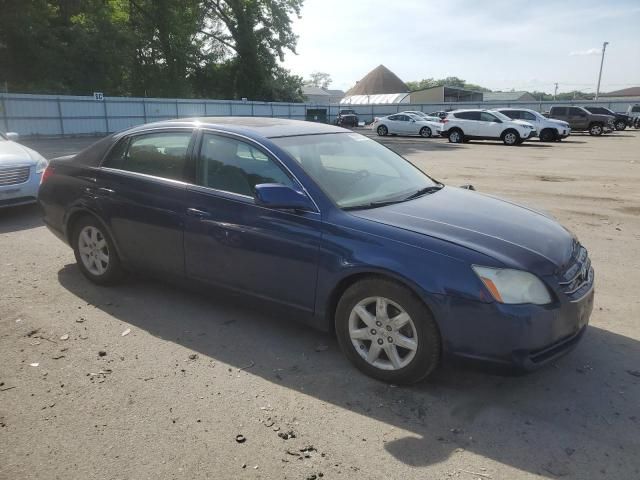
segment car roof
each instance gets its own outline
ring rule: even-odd
[[[209,127],[246,135],[256,135],[269,138],[304,135],[310,135],[332,133],[345,133],[351,131],[340,127],[314,122],[268,117],[242,117],[230,116],[228,117],[197,117],[162,121],[150,123],[138,126],[120,133],[121,134],[129,134],[153,129],[179,127]]]

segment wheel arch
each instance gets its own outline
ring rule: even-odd
[[[436,302],[430,300],[429,294],[413,282],[407,278],[386,270],[371,268],[357,271],[352,271],[343,276],[335,285],[328,296],[325,303],[324,322],[325,329],[330,332],[335,332],[335,315],[339,301],[347,289],[359,281],[366,279],[380,279],[394,282],[408,289],[431,313],[440,333],[441,329],[439,324],[437,312]]]
[[[95,220],[105,229],[114,245],[117,253],[120,259],[123,258],[121,250],[112,231],[107,224],[95,212],[88,208],[84,207],[79,207],[72,210],[68,215],[65,224],[65,236],[69,244],[73,249],[74,245],[74,240],[72,237],[73,232],[77,223],[81,218],[86,216],[91,217]]]

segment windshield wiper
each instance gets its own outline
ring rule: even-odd
[[[397,199],[399,200],[380,201],[376,201],[364,204],[347,206],[341,209],[345,211],[354,210],[358,210],[374,208],[381,207],[402,202],[406,199]]]
[[[401,201],[404,201],[411,200],[427,194],[433,193],[440,190],[445,186],[439,182],[437,185],[426,187],[421,189],[406,197]]]

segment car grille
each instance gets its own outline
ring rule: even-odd
[[[21,166],[17,167],[0,167],[0,186],[19,184],[26,182],[29,178],[30,168],[29,166]]]
[[[576,242],[576,246],[573,254],[571,263],[562,275],[559,284],[564,293],[572,300],[577,300],[581,298],[589,292],[593,284],[594,276],[594,271],[591,265],[591,261],[585,248]]]

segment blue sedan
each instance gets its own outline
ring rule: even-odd
[[[431,374],[445,356],[460,357],[525,371],[540,367],[572,349],[584,334],[593,305],[594,275],[587,252],[574,235],[549,216],[491,196],[438,183],[397,154],[369,138],[335,126],[272,118],[217,117],[174,120],[144,125],[109,136],[76,155],[52,160],[43,177],[38,198],[49,230],[72,247],[80,270],[91,281],[101,285],[117,282],[128,271],[183,278],[252,295],[290,307],[292,316],[327,331],[334,331],[345,356],[367,375],[393,383],[414,383]]]

